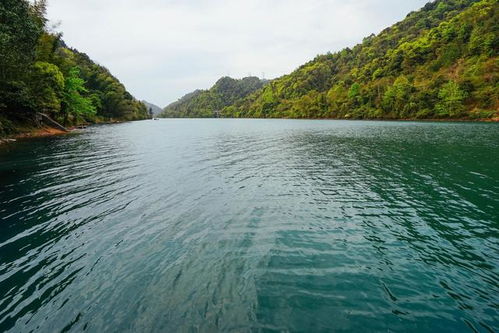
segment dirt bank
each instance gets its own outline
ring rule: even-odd
[[[70,128],[70,132],[67,132],[57,128],[48,126],[45,126],[37,128],[35,127],[30,127],[18,128],[19,132],[0,139],[0,144],[17,141],[17,139],[35,137],[42,137],[47,136],[62,135],[70,133],[74,128]]]

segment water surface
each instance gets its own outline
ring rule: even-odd
[[[0,331],[17,332],[213,332],[217,331],[252,332],[370,331],[413,332],[490,332],[499,331],[499,125],[493,124],[266,120],[172,120],[148,121],[92,127],[76,135],[26,140],[0,147]]]

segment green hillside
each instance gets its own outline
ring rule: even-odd
[[[429,3],[419,11],[411,13],[405,19],[377,35],[371,35],[352,49],[346,49],[337,53],[318,56],[292,73],[274,80],[253,94],[223,109],[224,117],[332,118],[375,118],[394,119],[431,118],[495,118],[499,116],[498,64],[499,28],[499,2],[495,0],[440,0]]]
[[[66,46],[60,34],[51,33],[46,30],[45,1],[30,2],[26,0],[5,0],[0,3],[0,135],[12,133],[21,125],[34,125],[36,112],[44,113],[67,125],[85,122],[144,119],[148,116],[146,106],[135,99],[118,80],[105,68],[95,63],[85,54]]]
[[[263,87],[266,82],[256,77],[247,77],[239,80],[228,77],[223,77],[217,81],[213,87],[208,90],[197,90],[186,95],[177,101],[167,106],[160,115],[162,117],[178,118],[189,117],[214,117],[219,110],[220,112],[223,108],[232,104],[238,100],[245,97]]]

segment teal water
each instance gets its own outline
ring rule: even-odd
[[[15,332],[248,332],[498,332],[499,326],[499,124],[324,121],[262,120],[161,120],[92,127],[75,135],[25,140],[0,147],[0,331]]]

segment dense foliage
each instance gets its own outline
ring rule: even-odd
[[[66,47],[59,34],[50,33],[46,30],[45,1],[36,1],[32,3],[26,0],[1,0],[0,5],[0,134],[12,131],[17,123],[33,121],[37,112],[42,112],[66,124],[72,124],[84,121],[106,120],[110,119],[125,120],[139,119],[147,117],[147,111],[144,105],[136,100],[126,91],[125,87],[104,68],[96,64],[87,56],[73,49]]]
[[[263,87],[266,82],[256,77],[248,77],[238,80],[227,77],[223,77],[217,81],[213,87],[208,90],[197,90],[184,96],[179,100],[167,106],[160,115],[162,117],[180,118],[185,117],[216,117],[223,108],[232,104],[238,100],[245,97]]]
[[[411,13],[401,22],[375,36],[368,36],[361,44],[334,54],[321,55],[290,74],[272,81],[262,89],[223,109],[223,115],[229,117],[341,118],[490,118],[499,116],[498,64],[499,28],[499,2],[495,0],[439,0],[429,3],[419,11]]]

